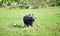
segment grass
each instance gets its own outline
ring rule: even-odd
[[[56,7],[52,7],[54,8],[48,8],[34,9],[21,9],[17,8],[15,9],[5,9],[7,8],[0,9],[0,36],[60,36],[60,8]],[[36,17],[37,16],[36,20],[33,25],[33,27],[24,27],[23,18],[24,15],[29,13],[33,13]],[[13,27],[13,24],[16,24],[20,26],[18,27]]]

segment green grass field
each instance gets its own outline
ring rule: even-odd
[[[60,36],[60,8],[56,7],[52,7],[54,8],[48,8],[34,9],[18,9],[20,8],[13,9],[9,9],[3,8],[5,9],[0,9],[0,36]],[[32,13],[37,17],[35,23],[34,21],[33,27],[24,27],[23,18],[24,15],[29,13]],[[17,27],[13,27],[13,24],[17,24],[18,26]]]

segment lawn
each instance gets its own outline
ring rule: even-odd
[[[60,8],[58,7],[53,7],[51,8],[47,8],[33,9],[21,9],[17,8],[13,9],[14,8],[10,9],[3,8],[1,9],[0,7],[0,36],[60,36]],[[32,13],[37,17],[33,25],[33,27],[24,27],[23,18],[24,15],[29,13],[32,14]],[[17,27],[13,27],[13,24],[17,24],[18,26]]]

